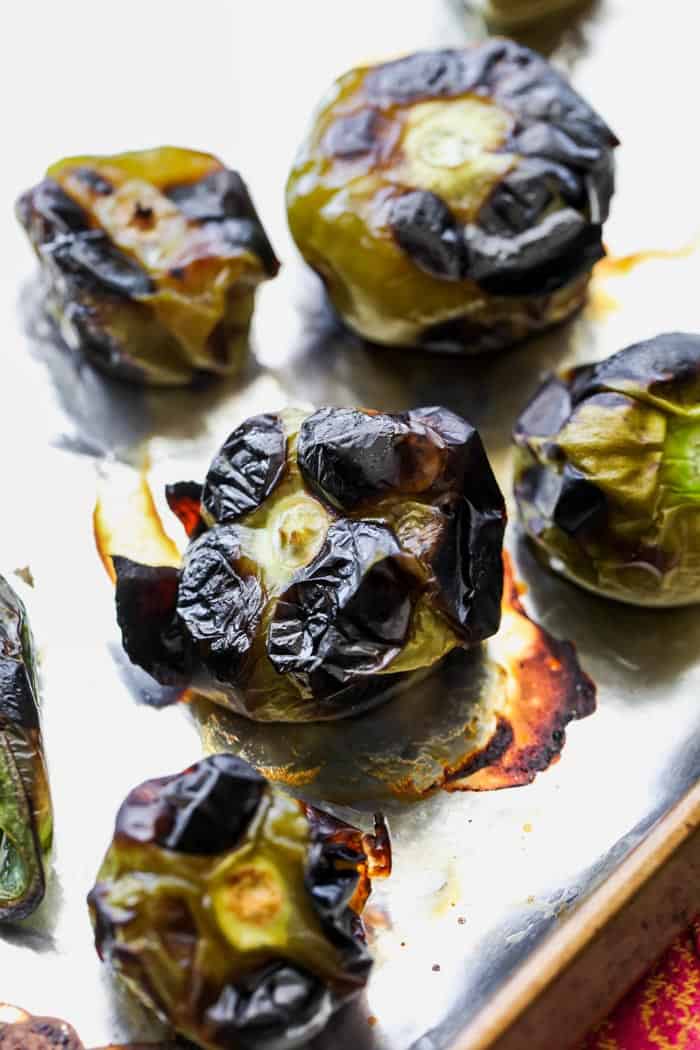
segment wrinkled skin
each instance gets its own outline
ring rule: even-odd
[[[672,332],[630,347],[603,361],[548,379],[519,419],[514,435],[517,448],[515,491],[522,524],[550,566],[587,588],[634,605],[675,606],[700,601],[700,336]]]
[[[34,648],[24,606],[4,578],[0,576],[0,920],[24,919],[37,908],[44,896],[53,828],[52,811],[39,717],[39,699]]]
[[[385,826],[378,820],[375,838],[278,792],[240,758],[221,753],[207,758],[180,774],[146,782],[132,791],[118,813],[114,837],[88,899],[98,954],[144,1003],[185,1036],[208,1050],[261,1050],[286,1050],[305,1045],[322,1029],[335,1009],[362,989],[372,966],[360,914],[370,890],[369,876],[390,872],[390,848]]]
[[[105,157],[72,157],[51,166],[45,179],[19,199],[16,212],[39,258],[46,284],[48,309],[68,345],[80,351],[96,366],[131,382],[168,386],[187,385],[203,374],[227,375],[237,371],[244,359],[256,285],[276,274],[279,266],[242,178],[211,155],[169,147]]]
[[[287,185],[288,220],[293,237],[306,261],[318,272],[339,315],[361,336],[379,343],[464,353],[495,350],[566,318],[582,304],[593,264],[603,256],[602,232],[613,191],[613,150],[618,141],[602,120],[542,57],[511,41],[495,39],[470,49],[420,52],[386,64],[352,70],[335,82],[298,154]]]
[[[168,501],[191,538],[180,568],[143,565],[115,556],[117,616],[127,656],[162,684],[193,688],[224,706],[259,721],[315,721],[350,716],[390,698],[415,674],[424,674],[455,648],[476,645],[499,629],[503,572],[501,555],[505,518],[504,502],[477,433],[469,423],[444,408],[431,407],[391,415],[367,411],[325,408],[308,415],[295,410],[248,419],[232,433],[215,457],[202,487],[190,482],[168,487]]]

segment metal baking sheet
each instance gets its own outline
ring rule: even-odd
[[[56,815],[55,869],[45,903],[30,921],[0,930],[0,999],[71,1020],[87,1045],[158,1037],[161,1030],[104,973],[94,953],[85,903],[120,801],[135,782],[183,767],[201,752],[196,727],[182,708],[156,709],[138,702],[118,660],[111,589],[95,554],[91,526],[97,476],[104,459],[136,464],[147,442],[152,461],[172,463],[178,477],[200,465],[242,416],[295,400],[398,408],[441,401],[479,424],[504,486],[508,488],[508,435],[514,417],[547,369],[605,355],[636,339],[670,329],[697,329],[700,256],[692,251],[699,228],[694,150],[695,100],[686,76],[697,64],[693,5],[684,0],[601,0],[554,42],[554,56],[620,135],[618,190],[606,236],[613,257],[652,252],[600,270],[589,307],[573,323],[510,353],[469,362],[370,349],[338,331],[324,310],[318,283],[299,263],[285,227],[283,196],[285,175],[312,108],[333,77],[351,65],[427,46],[458,44],[483,30],[462,5],[430,0],[356,0],[352,5],[264,0],[244,5],[225,0],[122,2],[115,6],[70,0],[60,4],[16,4],[4,14],[6,48],[0,74],[6,113],[0,183],[0,321],[3,340],[0,388],[0,451],[3,487],[0,572],[30,565],[36,587],[17,586],[27,601],[42,654],[46,737]],[[611,872],[700,775],[700,618],[696,608],[659,613],[628,608],[585,594],[539,569],[511,528],[509,539],[532,613],[554,634],[576,640],[583,665],[599,685],[598,713],[570,727],[561,761],[527,787],[486,794],[439,794],[420,804],[392,808],[396,874],[375,893],[372,927],[377,964],[365,998],[338,1016],[314,1046],[361,1050],[446,1050],[526,958]],[[56,158],[70,153],[115,151],[165,142],[212,150],[243,172],[285,269],[260,292],[252,339],[254,357],[244,378],[197,393],[148,394],[108,382],[54,347],[37,319],[32,257],[11,214],[11,201]]]

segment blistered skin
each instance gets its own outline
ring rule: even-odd
[[[338,1007],[362,989],[372,966],[360,915],[370,891],[370,877],[390,872],[390,848],[386,826],[377,818],[376,836],[371,836],[280,793],[241,759],[222,753],[207,758],[182,773],[146,782],[133,790],[119,809],[113,839],[88,900],[99,955],[142,1001],[179,1032],[207,1050],[288,1050],[308,1044]]]
[[[39,699],[34,648],[24,606],[5,579],[0,576],[0,921],[23,919],[36,909],[44,897],[53,827],[52,811],[39,717]]]
[[[238,712],[259,721],[314,721],[350,716],[390,698],[413,674],[426,672],[455,648],[475,646],[498,630],[503,577],[501,554],[506,510],[478,434],[468,422],[443,408],[435,407],[394,414],[326,407],[309,415],[293,410],[249,418],[231,434],[215,457],[202,487],[190,482],[168,487],[168,502],[191,538],[180,567],[143,565],[123,557],[114,557],[117,615],[127,656],[162,684],[189,687]]]
[[[323,280],[333,305],[351,328],[372,342],[474,354],[500,348],[567,317],[582,304],[593,264],[604,255],[601,236],[613,191],[613,151],[618,141],[603,121],[554,69],[537,54],[511,41],[495,39],[471,49],[420,52],[386,64],[352,70],[336,81],[317,113],[288,180],[287,199],[289,227],[302,255]]]
[[[186,385],[204,374],[228,375],[238,370],[245,357],[247,335],[257,284],[276,275],[279,266],[242,178],[213,156],[172,146],[113,156],[68,158],[50,167],[44,180],[19,199],[16,212],[39,258],[45,280],[48,312],[55,319],[66,342],[103,370],[133,382],[169,386]]]
[[[653,606],[677,606],[700,601],[700,336],[672,332],[629,347],[604,361],[547,380],[520,418],[514,434],[517,450],[515,489],[522,524],[551,567],[587,588],[628,603]]]

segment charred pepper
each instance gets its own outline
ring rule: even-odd
[[[599,363],[580,367],[547,380],[520,417],[514,435],[517,448],[515,490],[522,524],[549,566],[590,590],[636,605],[673,606],[700,601],[700,336],[672,332],[629,347]]]
[[[593,264],[604,255],[601,236],[614,188],[613,150],[618,141],[600,117],[542,57],[510,40],[493,39],[475,48],[419,52],[389,63],[352,70],[336,81],[317,113],[289,177],[287,195],[289,226],[302,256],[321,276],[334,306],[350,327],[376,343],[417,346],[443,351],[471,353],[498,349],[566,318],[582,304]]]
[[[435,407],[394,414],[326,407],[308,415],[295,409],[252,417],[234,430],[212,462],[203,486],[183,484],[170,487],[167,499],[192,536],[180,568],[146,566],[115,556],[117,615],[127,656],[163,684],[188,686],[249,717],[263,721],[308,721],[349,716],[387,699],[411,672],[425,672],[455,648],[476,645],[499,629],[502,586],[502,543],[505,524],[504,502],[476,429],[445,408]]]
[[[114,836],[88,900],[99,954],[141,1000],[182,1034],[208,1050],[227,1050],[231,1047],[284,1050],[306,1045],[324,1027],[332,1012],[363,988],[372,964],[360,915],[370,891],[370,876],[389,874],[390,848],[386,827],[378,817],[373,837],[279,792],[241,759],[222,753],[207,758],[182,773],[143,783],[129,794],[118,813]]]
[[[71,157],[51,166],[43,180],[19,199],[16,212],[39,258],[45,280],[47,308],[68,345],[81,351],[95,366],[133,382],[160,385],[186,385],[202,374],[226,375],[236,371],[244,359],[256,285],[278,273],[278,263],[241,176],[210,155],[170,146],[104,157]]]
[[[39,696],[33,642],[24,605],[4,578],[0,575],[0,920],[24,919],[37,908],[44,896],[53,827],[52,810],[39,716]]]

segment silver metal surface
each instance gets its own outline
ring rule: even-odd
[[[504,485],[508,486],[508,435],[515,416],[547,368],[603,356],[634,340],[668,329],[699,329],[700,253],[648,260],[596,279],[591,307],[572,324],[506,355],[467,362],[368,349],[336,329],[324,311],[318,284],[301,266],[286,231],[283,197],[285,175],[312,108],[333,77],[352,64],[436,44],[459,44],[473,28],[461,5],[429,0],[357,0],[353,3],[201,0],[194,6],[173,0],[122,0],[117,6],[67,0],[63,4],[12,5],[4,15],[6,47],[0,74],[6,113],[0,174],[1,478],[0,572],[30,565],[37,586],[16,585],[27,602],[43,659],[46,743],[56,812],[55,869],[46,901],[30,922],[0,930],[0,999],[71,1020],[87,1045],[157,1036],[159,1029],[110,981],[95,957],[84,900],[110,836],[116,807],[135,782],[181,768],[201,753],[197,729],[180,707],[158,711],[134,700],[133,680],[119,660],[111,589],[94,551],[91,517],[101,456],[137,462],[148,437],[151,459],[173,478],[199,476],[212,450],[243,416],[293,400],[398,408],[441,401],[479,424]],[[599,686],[599,711],[571,726],[561,761],[529,786],[499,793],[443,795],[392,812],[396,875],[376,892],[372,925],[377,964],[366,998],[337,1017],[315,1046],[361,1050],[445,1050],[520,963],[617,864],[700,775],[700,617],[697,608],[659,613],[614,605],[549,576],[518,549],[519,571],[529,585],[528,607],[552,633],[576,640],[583,665]],[[106,381],[51,346],[37,326],[31,278],[35,265],[9,210],[14,197],[60,155],[137,148],[163,141],[211,150],[242,171],[285,268],[260,294],[252,339],[255,357],[245,378],[198,393],[145,394]],[[602,0],[584,23],[569,28],[555,56],[620,135],[618,190],[606,236],[612,254],[680,248],[700,230],[697,208],[695,6],[684,0]]]

